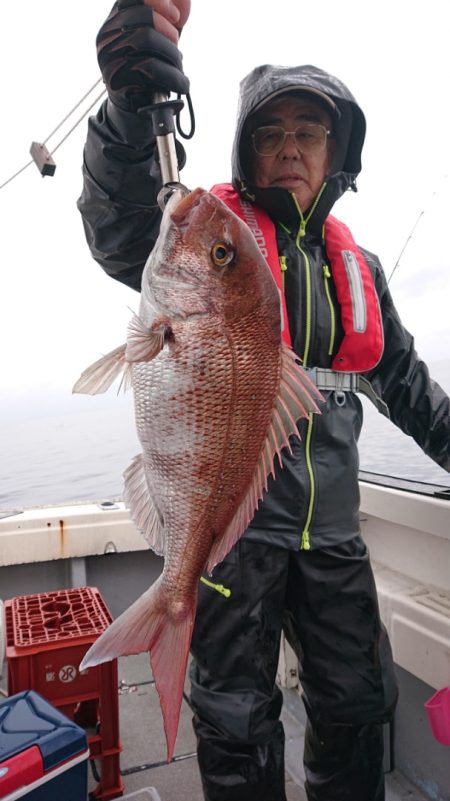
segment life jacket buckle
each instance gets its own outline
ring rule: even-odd
[[[337,406],[341,407],[345,406],[346,402],[345,392],[341,390],[336,390],[334,393],[334,399]]]

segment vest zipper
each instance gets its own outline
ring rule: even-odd
[[[310,482],[310,496],[306,521],[302,532],[300,550],[310,550],[310,534],[309,530],[313,513],[315,498],[315,481],[311,457],[311,443],[313,428],[313,415],[309,414],[308,426],[305,445],[305,455],[307,470]]]
[[[323,269],[325,291],[330,311],[330,339],[328,353],[330,357],[333,353],[335,336],[336,324],[336,319],[334,306],[331,297],[329,283],[331,277],[331,273],[328,265],[324,264]]]
[[[313,213],[326,186],[325,182],[318,194],[307,218],[304,218],[295,194],[291,194],[299,216],[300,223],[296,239],[296,246],[303,258],[305,266],[306,292],[306,321],[305,344],[302,365],[307,368],[311,338],[312,318],[312,301],[311,268],[307,255],[303,250],[301,246],[301,240],[305,236],[307,223]],[[311,444],[313,429],[313,416],[311,413],[309,416],[305,447],[305,458],[308,475],[310,482],[310,495],[306,520],[301,536],[300,550],[310,550],[310,532],[309,530],[314,510],[315,496],[316,492],[315,487],[315,479],[312,462],[311,453]]]
[[[311,267],[307,255],[300,245],[301,238],[305,235],[306,222],[302,219],[296,241],[296,245],[303,258],[305,266],[306,292],[306,321],[305,344],[302,363],[304,367],[308,367],[308,359],[311,340],[312,316],[312,298],[311,275]],[[311,453],[311,443],[313,427],[313,416],[309,414],[308,426],[305,445],[305,457],[307,470],[310,483],[310,495],[307,516],[304,528],[302,532],[300,546],[301,550],[310,550],[310,536],[309,529],[313,513],[315,498],[315,479],[312,462]]]
[[[284,292],[285,288],[285,273],[287,270],[287,261],[285,256],[279,256],[280,267],[281,273],[281,280],[283,292]]]
[[[296,239],[296,246],[303,257],[305,265],[306,289],[306,322],[305,347],[303,357],[303,366],[306,367],[308,358],[311,338],[312,298],[311,287],[311,270],[309,260],[306,254],[302,249],[300,244],[306,233],[306,226],[314,211],[326,186],[326,182],[324,182],[310,210],[308,217],[305,219],[295,194],[293,192],[291,195],[299,216],[300,223]]]
[[[305,305],[306,319],[305,323],[306,327],[305,334],[305,343],[302,363],[305,368],[308,364],[308,359],[311,340],[312,305],[311,290],[311,272],[309,260],[307,255],[301,246],[301,239],[305,236],[306,224],[304,220],[302,219],[296,239],[296,247],[303,257],[305,268],[306,294]]]
[[[301,242],[305,235],[307,220],[304,219],[300,208],[294,195],[294,197],[300,217],[300,224],[296,239],[296,247],[301,254],[305,265],[306,297],[306,320],[305,343],[302,363],[304,367],[308,367],[308,359],[311,340],[312,316],[312,295],[311,266],[307,255],[301,246]],[[307,471],[310,483],[310,494],[307,515],[304,527],[301,535],[300,550],[310,550],[310,534],[309,530],[314,508],[315,496],[315,478],[312,464],[311,451],[311,443],[313,427],[313,415],[309,414],[308,425],[305,444],[305,458]]]
[[[305,266],[306,294],[306,321],[305,344],[302,363],[303,367],[308,367],[308,360],[311,341],[312,315],[312,301],[311,268],[310,263],[307,255],[301,247],[300,243],[305,234],[306,222],[302,218],[296,241],[296,246],[303,258]],[[310,483],[310,495],[307,516],[304,528],[302,532],[300,548],[303,550],[309,550],[310,546],[309,529],[313,513],[315,498],[315,478],[312,464],[311,451],[311,443],[313,427],[313,415],[309,414],[308,426],[305,444],[305,457],[307,470]]]

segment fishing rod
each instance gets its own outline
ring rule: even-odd
[[[397,259],[389,277],[387,281],[388,286],[394,274],[400,263],[400,261],[409,243],[413,237],[416,229],[418,226],[421,219],[425,213],[426,209],[424,207],[420,212],[411,230],[408,235]],[[438,189],[433,191],[431,196],[430,201],[438,194]],[[448,177],[448,175],[444,175],[441,181],[445,181]]]
[[[396,270],[399,265],[401,258],[414,234],[415,230],[417,227],[421,219],[425,212],[422,210],[419,214],[402,248],[395,264],[387,281],[388,286]]]

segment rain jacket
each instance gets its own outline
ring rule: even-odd
[[[361,154],[365,133],[364,115],[345,85],[313,66],[284,68],[265,65],[254,70],[241,84],[241,96],[232,160],[232,183],[243,198],[262,207],[275,223],[277,246],[284,272],[286,306],[293,346],[306,368],[330,367],[343,339],[340,308],[323,237],[323,223],[337,200],[348,189],[356,189],[355,180],[361,168]],[[293,549],[325,547],[353,538],[359,533],[358,439],[363,421],[362,403],[355,392],[323,391],[325,401],[320,414],[300,423],[301,441],[292,441],[292,454],[284,453],[284,469],[278,468],[245,536]],[[149,122],[114,107],[108,100],[90,122],[84,162],[84,188],[79,204],[91,253],[109,275],[138,290],[145,261],[158,235],[161,214],[155,202],[160,183]],[[304,87],[311,88],[332,98],[339,112],[333,126],[337,147],[330,173],[312,207],[302,216],[292,195],[283,188],[258,188],[250,182],[248,124],[252,112],[275,93]],[[360,248],[373,276],[383,321],[384,351],[378,365],[366,375],[379,399],[385,404],[392,422],[413,438],[428,455],[450,473],[450,400],[430,376],[427,368],[415,351],[413,338],[403,326],[395,309],[379,259],[367,250]]]

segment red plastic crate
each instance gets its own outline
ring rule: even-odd
[[[113,620],[100,594],[96,588],[83,587],[42,594],[16,597],[7,603],[11,606],[15,648],[35,647],[54,642],[60,645],[62,641],[89,637],[89,642],[97,638]]]
[[[83,587],[13,598],[5,603],[8,674],[8,690],[10,695],[29,689],[37,691],[70,718],[88,730],[90,757],[101,762],[101,779],[93,794],[100,799],[114,798],[123,794],[123,782],[121,777],[119,756],[121,749],[119,736],[117,660],[80,672],[79,665],[89,647],[113,620],[97,588]]]

